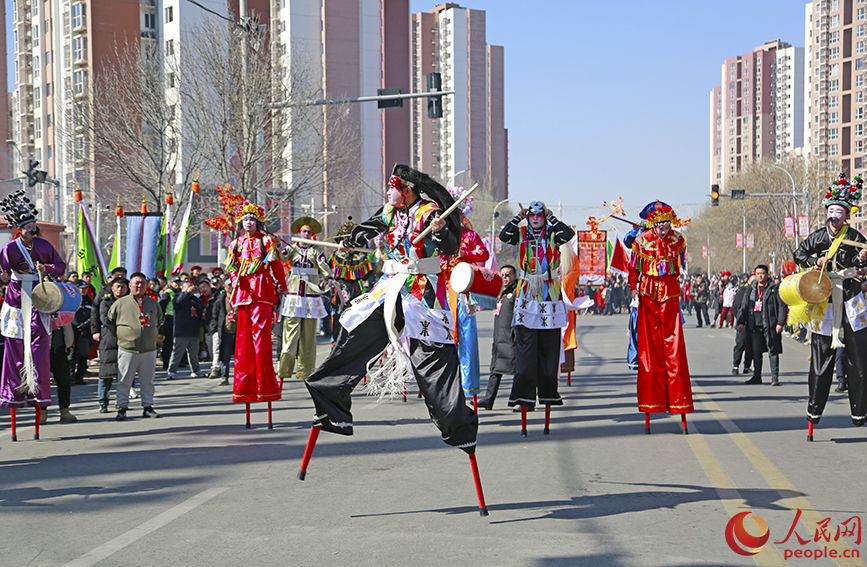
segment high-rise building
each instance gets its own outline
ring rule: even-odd
[[[415,91],[427,90],[426,75],[440,72],[443,90],[456,92],[443,98],[441,119],[429,119],[426,99],[415,99],[412,106],[413,165],[438,177],[449,185],[463,185],[478,181],[482,187],[488,187],[497,200],[508,197],[508,141],[504,118],[504,51],[502,46],[491,46],[486,43],[486,15],[484,11],[464,8],[454,3],[444,3],[430,10],[412,15],[412,83]]]
[[[785,155],[798,153],[803,145],[803,48],[795,48],[777,39],[756,48],[753,52],[727,58],[721,68],[722,85],[712,89],[710,95],[710,183],[724,186],[728,178],[762,159],[780,159]]]

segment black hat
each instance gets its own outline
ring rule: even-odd
[[[118,276],[111,280],[111,284],[113,285],[117,283],[128,284],[129,284],[129,280],[126,278],[122,276]]]
[[[26,197],[23,189],[19,189],[0,201],[0,208],[4,214],[9,225],[19,227],[37,220],[38,211],[33,203]]]
[[[169,278],[170,283],[171,282],[180,282],[181,280],[182,279],[178,276],[176,275]]]
[[[85,281],[82,279],[80,279],[75,282],[76,286],[80,288],[89,288],[89,284]]]
[[[395,164],[392,174],[402,180],[416,193],[424,199],[436,202],[443,211],[455,203],[454,199],[445,188],[426,174],[405,164]],[[462,232],[459,215],[449,215],[445,220],[448,228],[459,241]]]

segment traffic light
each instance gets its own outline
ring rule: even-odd
[[[711,186],[711,206],[719,206],[719,185],[715,184]]]
[[[377,101],[377,107],[381,109],[384,108],[403,107],[403,99],[397,99],[395,100],[381,100]],[[377,96],[402,94],[402,89],[398,88],[382,88],[377,90]]]
[[[34,187],[38,183],[45,183],[47,176],[47,172],[45,171],[37,170],[41,162],[30,159],[29,162],[29,167],[26,172],[22,171],[26,176],[28,181],[28,187]]]
[[[428,119],[437,119],[442,117],[442,95],[438,96],[431,96],[427,97],[428,103]],[[442,90],[441,73],[429,73],[426,75],[427,83],[427,88],[428,92],[437,92]]]
[[[736,200],[744,200],[745,198],[745,190],[741,189],[732,189],[731,192],[731,198],[733,201]]]

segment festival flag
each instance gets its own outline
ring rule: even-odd
[[[124,215],[123,209],[120,204],[120,199],[118,196],[118,203],[115,211],[116,221],[116,229],[112,252],[109,265],[109,272],[122,265],[122,251],[121,240],[122,236],[121,229],[122,218]]]
[[[76,190],[75,199],[79,206],[78,225],[78,243],[77,268],[80,273],[89,272],[96,287],[100,289],[104,286],[106,278],[106,269],[101,249],[97,245],[93,229],[82,201],[81,191]]]
[[[129,273],[142,272],[149,278],[156,276],[156,261],[160,227],[162,215],[155,213],[148,213],[144,197],[141,212],[127,214],[126,267]]]
[[[165,203],[166,207],[160,228],[157,250],[156,265],[156,275],[165,275],[171,272],[173,258],[172,235],[172,216],[171,207],[173,204],[173,196],[169,187],[166,193]]]
[[[192,184],[188,204],[183,216],[179,233],[179,239],[176,241],[174,250],[171,274],[176,274],[181,272],[183,268],[187,245],[189,228],[192,206],[195,195],[199,193],[198,176]]]
[[[629,260],[629,255],[624,244],[620,238],[615,238],[609,262],[609,269],[619,274],[625,275],[628,271]]]

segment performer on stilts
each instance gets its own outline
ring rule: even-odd
[[[233,402],[246,402],[246,427],[250,429],[250,402],[268,402],[269,429],[273,428],[271,416],[271,402],[281,399],[281,393],[274,369],[271,338],[273,314],[281,296],[287,293],[285,274],[279,255],[278,244],[274,238],[264,233],[265,211],[258,205],[245,201],[236,208],[234,215],[238,235],[228,248],[227,269],[234,284],[234,289],[231,304],[236,311],[236,335],[233,392]]]
[[[323,303],[321,284],[331,276],[330,268],[323,251],[319,246],[303,243],[287,243],[283,250],[284,260],[290,262],[291,268],[288,278],[288,298],[281,306],[281,315],[286,317],[283,323],[283,339],[278,371],[281,388],[285,379],[291,377],[294,371],[298,379],[306,379],[315,368],[316,350],[316,335],[322,318],[328,315]],[[310,240],[322,231],[320,223],[312,217],[305,216],[295,220],[292,224],[292,231],[302,238]]]
[[[571,240],[575,234],[574,230],[558,219],[539,201],[534,201],[504,226],[499,237],[503,243],[519,246],[518,258],[519,264],[518,284],[512,324],[516,335],[516,371],[508,407],[521,406],[522,435],[527,436],[526,417],[527,409],[534,409],[538,393],[538,402],[546,407],[544,434],[549,434],[550,406],[563,404],[558,388],[561,341],[561,329],[567,325],[568,319],[565,304],[561,298],[559,246]],[[527,219],[528,226],[518,226],[523,219]]]
[[[473,398],[474,409],[477,413],[477,396],[480,390],[480,362],[477,324],[475,314],[478,306],[471,298],[469,293],[457,293],[447,284],[448,306],[453,318],[456,316],[457,324],[453,337],[456,341],[460,361],[462,386],[465,396]],[[448,256],[440,256],[441,277],[446,282],[450,282],[452,270],[460,263],[465,262],[482,266],[489,259],[490,255],[481,238],[474,230],[467,216],[472,210],[472,195],[462,202],[455,214],[460,216],[461,230],[459,248],[456,254]],[[457,201],[466,191],[462,186],[448,189],[452,197]]]
[[[12,440],[17,441],[16,409],[29,405],[36,407],[35,431],[34,438],[39,439],[39,424],[44,421],[41,414],[51,404],[50,367],[50,346],[51,324],[50,315],[36,311],[31,295],[41,276],[62,276],[67,265],[51,244],[41,237],[36,221],[38,212],[23,191],[19,190],[0,201],[0,206],[10,227],[18,227],[18,233],[0,249],[0,270],[11,277],[0,313],[0,330],[5,338],[5,349],[0,377],[0,406],[9,407],[11,416]]]
[[[444,442],[465,451],[470,457],[482,515],[487,515],[475,459],[478,419],[476,413],[468,407],[461,387],[458,354],[451,335],[453,323],[446,304],[446,281],[441,277],[439,255],[457,252],[461,231],[458,216],[438,217],[455,202],[445,189],[427,175],[399,163],[394,168],[387,190],[387,204],[368,220],[355,227],[343,241],[344,248],[358,248],[381,233],[386,233],[388,258],[383,267],[383,276],[370,292],[357,297],[341,318],[342,330],[329,356],[306,381],[316,412],[298,478],[303,479],[320,430],[352,436],[351,391],[368,372],[368,390],[383,395],[402,395],[408,376],[414,376],[434,423],[440,431]],[[390,345],[391,349],[381,368],[374,367]],[[420,240],[421,233],[429,228],[432,232]],[[409,352],[405,350],[405,338],[409,344]]]
[[[332,302],[332,342],[336,342],[342,327],[339,322],[339,318],[352,301],[363,293],[370,292],[376,280],[376,272],[374,268],[375,256],[374,249],[369,252],[347,250],[345,251],[337,250],[332,255],[330,259],[331,272],[335,286]],[[334,238],[336,242],[340,243],[348,236],[356,225],[350,217],[340,228]]]
[[[645,414],[645,433],[650,434],[649,421],[651,412],[666,412],[681,414],[682,432],[687,435],[686,414],[694,410],[680,308],[681,291],[678,278],[684,262],[686,247],[685,239],[671,228],[679,222],[675,212],[670,206],[660,201],[652,201],[639,214],[649,228],[634,239],[628,279],[633,299],[638,298],[637,331],[638,373],[637,381],[638,409]]]
[[[818,424],[824,411],[835,372],[836,349],[845,347],[844,354],[849,386],[848,391],[852,423],[860,427],[867,422],[867,327],[867,304],[862,288],[863,277],[858,273],[867,267],[867,239],[848,224],[851,213],[857,211],[862,189],[862,180],[858,175],[851,182],[842,175],[824,194],[824,205],[827,211],[826,224],[803,240],[793,254],[795,262],[803,267],[815,267],[823,270],[833,285],[830,300],[826,305],[819,304],[809,311],[814,315],[809,325],[812,331],[810,367],[808,376],[809,400],[807,408],[808,440],[812,441],[814,423]]]

